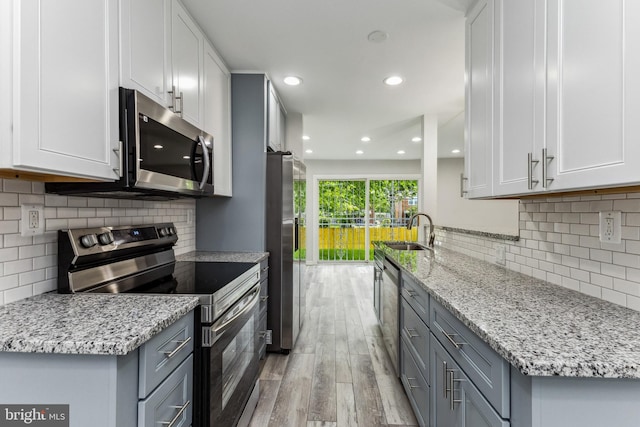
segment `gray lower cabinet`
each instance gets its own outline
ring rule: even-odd
[[[428,426],[430,413],[429,409],[430,403],[430,387],[408,348],[403,337],[401,340],[401,374],[400,378],[420,426]]]
[[[433,387],[431,399],[431,426],[464,427],[509,427],[511,422],[502,419],[474,385],[470,379],[444,348],[432,334],[431,339],[431,351]]]
[[[193,310],[138,348],[123,356],[0,352],[0,403],[5,404],[69,404],[69,427],[150,427],[167,426],[172,420],[174,427],[186,427],[191,425],[193,378]]]

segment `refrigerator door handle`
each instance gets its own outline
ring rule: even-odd
[[[299,221],[297,217],[294,220],[294,254],[299,248]]]

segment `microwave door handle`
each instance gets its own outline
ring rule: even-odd
[[[203,190],[206,184],[207,184],[207,180],[209,173],[211,165],[210,164],[210,159],[208,154],[208,150],[204,138],[199,134],[198,139],[203,151],[204,167],[203,176],[199,186],[200,190]]]

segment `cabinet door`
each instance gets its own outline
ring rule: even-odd
[[[495,77],[494,108],[494,195],[522,194],[532,191],[540,191],[542,187],[539,176],[541,167],[540,160],[544,139],[544,13],[535,9],[542,9],[542,3],[528,0],[495,0]],[[529,154],[536,163],[532,163],[530,170],[528,164]]]
[[[462,372],[463,371],[454,372],[453,380],[455,397],[460,399],[460,403],[459,413],[460,419],[458,426],[462,427],[510,427],[510,422],[500,418],[490,405]]]
[[[492,146],[492,116],[493,66],[493,0],[479,0],[468,16],[466,24],[466,107],[465,170],[467,181],[467,196],[471,198],[490,196],[492,192]]]
[[[450,396],[451,392],[449,385],[449,370],[453,368],[455,362],[451,359],[444,348],[439,344],[435,338],[431,334],[430,339],[431,395],[431,412],[430,414],[432,426],[446,426],[457,427],[459,418],[456,409],[458,405],[455,405],[453,411],[451,408]]]
[[[280,107],[278,99],[272,84],[273,83],[269,82],[268,111],[268,145],[275,151],[281,151],[281,146],[279,145],[280,137],[280,133],[279,124],[281,120],[280,117]]]
[[[549,155],[554,157],[549,163],[550,190],[557,190],[636,183],[640,181],[640,89],[640,26],[636,25],[640,17],[640,3],[636,1],[614,0],[605,2],[594,0],[549,0],[547,95],[547,143]]]
[[[171,53],[173,86],[175,87],[175,95],[179,98],[174,108],[181,113],[182,117],[197,127],[202,128],[203,117],[202,64],[204,48],[204,36],[183,7],[177,0],[173,0],[172,5]]]
[[[105,0],[62,0],[53,2],[32,0],[14,1],[13,70],[13,143],[12,164],[17,168],[57,174],[107,179],[117,179],[119,160],[113,150],[119,147],[118,114],[118,6],[116,2]]]
[[[161,105],[168,106],[168,93],[171,89],[171,80],[168,75],[168,63],[170,24],[170,6],[167,0],[162,1],[154,0],[120,0],[120,85],[125,88],[136,89]]]
[[[278,131],[278,145],[280,148],[280,150],[285,150],[286,144],[286,114],[282,104],[279,102],[277,111],[278,115],[278,121],[277,125]]]
[[[213,161],[214,187],[214,194],[224,196],[232,196],[232,151],[230,103],[230,74],[223,62],[209,43],[205,43],[204,64],[204,130],[214,136],[214,157]]]

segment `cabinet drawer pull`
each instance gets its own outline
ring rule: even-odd
[[[456,342],[453,338],[454,336],[458,336],[458,334],[449,334],[445,331],[443,330],[441,331],[450,343],[457,349],[461,349],[461,346],[466,344],[468,343],[462,342]]]
[[[417,293],[416,291],[408,289],[405,289],[405,290],[409,297],[414,298],[416,297]]]
[[[174,416],[172,420],[167,422],[165,421],[159,422],[159,424],[167,425],[167,427],[174,427],[184,412],[190,404],[191,403],[188,399],[182,406],[170,406],[170,407],[175,409],[179,409],[178,413]]]
[[[420,386],[418,385],[413,385],[412,386],[411,381],[416,381],[416,378],[411,378],[407,377],[407,382],[411,390],[413,389],[420,388]]]
[[[447,366],[447,362],[445,361],[443,361],[443,394],[445,399],[447,398],[447,394],[449,390],[448,391],[447,384],[447,373],[448,371]]]
[[[539,181],[533,179],[533,165],[538,163],[540,161],[536,160],[533,160],[533,155],[532,153],[528,153],[528,188],[529,190],[533,189],[534,185],[538,185]]]
[[[192,337],[189,337],[185,340],[178,343],[180,343],[175,349],[171,351],[166,351],[162,353],[164,353],[166,358],[169,359],[173,357],[185,347],[187,346],[190,341],[191,341]]]
[[[420,337],[420,335],[416,333],[416,329],[412,328],[409,328],[405,327],[405,332],[411,339],[415,338]]]
[[[260,301],[263,302],[268,300],[268,295],[266,296],[262,296],[260,297]]]

